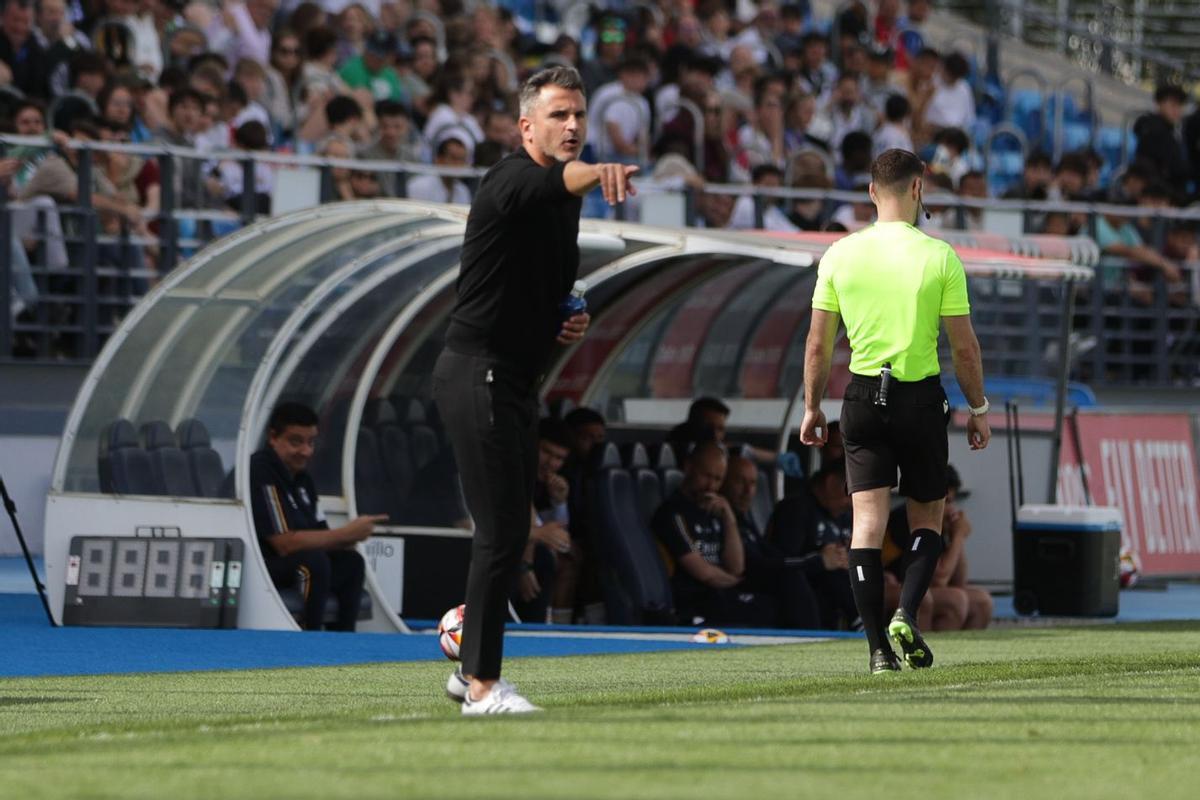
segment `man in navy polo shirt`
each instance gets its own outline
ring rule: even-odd
[[[330,529],[318,507],[316,487],[306,469],[315,449],[319,418],[311,408],[297,403],[282,403],[274,409],[268,423],[267,446],[253,454],[250,461],[250,490],[253,515],[262,554],[273,582],[279,588],[289,588],[302,583],[305,603],[302,623],[305,630],[321,630],[327,600],[331,592],[338,600],[337,621],[329,626],[329,630],[355,631],[366,565],[354,545],[370,536],[376,523],[387,519],[386,515],[367,515],[356,518],[340,528]]]

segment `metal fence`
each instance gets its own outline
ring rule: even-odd
[[[74,199],[13,201],[0,196],[0,233],[11,245],[0,249],[0,298],[13,297],[13,303],[0,303],[0,360],[18,359],[90,361],[125,314],[158,278],[209,241],[249,223],[261,212],[261,193],[243,191],[234,197],[212,198],[198,184],[219,167],[241,170],[242,187],[254,186],[257,173],[268,165],[277,170],[310,175],[311,203],[334,201],[341,169],[396,175],[397,195],[404,196],[409,176],[432,173],[462,179],[473,189],[483,172],[475,169],[440,169],[427,164],[319,158],[270,153],[202,153],[170,147],[89,143],[75,147],[77,185]],[[1082,203],[1011,201],[928,195],[925,202],[959,232],[943,234],[955,242],[1028,255],[1056,256],[1097,265],[1097,280],[1080,294],[1072,319],[1072,377],[1098,385],[1195,385],[1200,378],[1199,264],[1184,263],[1184,281],[1171,286],[1158,274],[1101,254],[1090,240],[1036,236],[1047,214],[1072,215],[1084,222],[1080,234],[1095,236],[1099,217],[1154,219],[1148,243],[1158,249],[1173,226],[1200,224],[1200,210],[1155,209]],[[975,280],[972,289],[977,325],[992,375],[1035,377],[1053,374],[1063,303],[1062,286],[989,277]],[[93,178],[109,152],[155,159],[162,195],[143,232],[95,207]],[[641,198],[653,193],[682,195],[680,224],[701,224],[701,201],[724,195],[753,197],[755,225],[762,228],[769,206],[816,200],[827,209],[851,203],[869,211],[868,196],[854,192],[707,185],[702,191],[659,187],[644,183]],[[50,149],[45,141],[0,136],[0,146]],[[1005,230],[1009,235],[984,234],[980,228]]]

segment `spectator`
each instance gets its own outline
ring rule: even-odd
[[[353,159],[355,155],[353,142],[344,136],[329,136],[317,151],[319,156],[334,159]],[[353,186],[350,179],[351,169],[343,166],[335,166],[330,169],[331,178],[333,183],[333,201],[346,201],[356,199]]]
[[[796,84],[798,88],[815,97],[822,106],[831,92],[838,75],[837,69],[828,59],[828,40],[822,34],[810,32],[803,37],[802,65],[797,75]]]
[[[923,120],[928,133],[932,135],[945,128],[970,129],[974,124],[976,116],[973,93],[967,80],[970,70],[967,60],[961,53],[952,52],[942,61],[941,78],[937,83],[924,115]]]
[[[779,232],[795,232],[799,230],[788,218],[781,208],[782,201],[778,198],[763,197],[761,201],[762,205],[762,220],[760,225],[756,219],[755,196],[743,195],[736,200],[729,225],[733,229],[760,229]],[[752,182],[755,187],[766,188],[782,188],[784,176],[783,171],[773,164],[760,164],[752,170]]]
[[[244,207],[246,188],[244,184],[244,165],[240,160],[222,160],[217,169],[210,191],[212,195],[220,197],[229,208],[240,212]],[[271,195],[274,184],[274,166],[256,159],[254,163],[253,207],[258,215],[270,215]],[[238,149],[255,152],[268,150],[268,133],[265,125],[259,120],[251,120],[239,125],[234,134],[234,144]]]
[[[812,95],[802,91],[795,91],[786,102],[784,140],[786,153],[793,154],[798,150],[815,148],[828,153],[829,146],[827,141],[812,134],[816,112],[816,100]]]
[[[593,534],[588,522],[587,505],[584,481],[591,452],[607,438],[606,424],[603,416],[592,408],[578,407],[569,412],[562,418],[569,435],[570,452],[562,470],[568,485],[568,512],[571,523],[572,554],[577,560],[576,588],[574,606],[582,606],[584,620],[588,624],[603,624],[606,615],[599,575],[599,559]],[[554,604],[560,608],[566,608],[568,603],[565,597]]]
[[[67,13],[65,0],[42,0],[37,5],[37,26],[33,31],[38,44],[45,53],[49,90],[55,96],[66,93],[70,87],[70,62],[77,54],[91,50],[92,43],[84,33],[75,28]]]
[[[941,214],[940,221],[942,228],[958,230],[980,231],[984,229],[983,218],[983,209],[978,207],[963,207],[961,211],[957,208],[949,208]],[[981,171],[973,170],[964,174],[960,179],[958,189],[958,196],[981,199],[988,197],[986,176]]]
[[[1086,185],[1088,168],[1085,160],[1079,155],[1075,153],[1068,153],[1063,155],[1054,171],[1054,177],[1046,192],[1046,199],[1058,201],[1080,196],[1083,192]]]
[[[794,74],[798,71],[801,65],[801,57],[803,49],[803,36],[806,8],[796,2],[785,2],[780,9],[780,28],[774,43],[777,49],[783,54],[784,62],[782,66],[783,71]]]
[[[721,492],[733,511],[741,538],[745,557],[745,578],[741,588],[767,597],[773,602],[779,623],[784,627],[796,629],[814,629],[823,627],[816,599],[805,572],[795,564],[789,564],[782,552],[765,536],[750,512],[758,489],[758,469],[751,460],[738,456],[728,458],[728,467]]]
[[[822,628],[831,629],[860,627],[848,576],[848,552],[851,531],[849,495],[845,492],[845,465],[836,460],[822,466],[799,492],[787,496],[776,505],[767,527],[767,538],[780,553],[796,566],[812,588],[819,612]]]
[[[190,148],[195,147],[197,134],[202,130],[205,99],[201,93],[189,87],[175,91],[169,98],[169,122],[154,133],[154,140],[179,147]],[[186,209],[195,209],[207,205],[204,180],[202,180],[203,164],[201,160],[194,158],[179,159],[175,182],[176,195],[179,206]]]
[[[343,64],[356,56],[361,56],[365,51],[367,41],[372,32],[373,22],[371,16],[361,3],[353,2],[344,6],[336,16],[335,28],[339,38],[337,49],[337,63]]]
[[[1021,181],[1010,188],[1001,196],[1006,199],[1034,199],[1041,200],[1046,199],[1049,186],[1053,178],[1052,161],[1049,155],[1041,149],[1035,149],[1025,158]]]
[[[351,190],[355,199],[376,199],[384,196],[380,183],[380,174],[375,171],[352,169],[349,177]]]
[[[651,526],[668,557],[668,573],[672,575],[672,588],[677,614],[681,623],[687,625],[741,624],[755,626],[771,626],[776,620],[768,599],[744,591],[741,585],[745,567],[744,550],[736,519],[727,501],[718,492],[724,481],[727,465],[726,453],[718,443],[710,441],[699,445],[686,463],[684,479],[679,489],[664,501],[654,515]]]
[[[1104,288],[1109,289],[1125,286],[1130,297],[1137,305],[1152,305],[1155,288],[1139,281],[1129,282],[1129,266],[1136,267],[1131,276],[1144,278],[1159,274],[1168,285],[1179,283],[1183,276],[1180,266],[1151,247],[1147,246],[1130,218],[1101,213],[1095,219],[1095,240],[1101,251],[1100,272]]]
[[[872,160],[888,149],[899,149],[915,151],[911,135],[911,105],[906,97],[900,94],[892,94],[885,102],[883,113],[883,123],[873,135],[871,155]]]
[[[1182,133],[1180,128],[1187,96],[1183,89],[1173,84],[1165,84],[1157,88],[1154,97],[1157,111],[1142,116],[1135,123],[1133,131],[1137,138],[1136,157],[1144,159],[1153,165],[1158,171],[1158,176],[1181,195],[1186,192],[1190,170]]]
[[[414,127],[408,111],[400,104],[393,101],[380,101],[376,106],[375,110],[378,123],[378,135],[375,142],[361,152],[360,158],[372,160],[415,162],[424,161],[424,147],[417,132]],[[383,196],[398,197],[397,176],[391,172],[376,173]]]
[[[795,199],[791,205],[791,209],[787,215],[790,222],[798,229],[804,231],[821,231],[826,223],[826,202],[820,199]],[[793,182],[794,188],[829,191],[833,186],[829,178],[822,171],[818,173],[800,174]]]
[[[408,199],[442,203],[469,204],[471,200],[471,192],[460,179],[436,174],[428,174],[412,177],[406,182],[407,195]],[[436,146],[434,164],[441,167],[469,167],[467,146],[463,140],[467,138],[465,132],[451,130],[443,133]]]
[[[364,110],[354,98],[345,95],[332,98],[325,106],[325,117],[328,136],[342,138],[352,143],[357,143],[364,140],[368,128],[365,124],[365,117]]]
[[[311,408],[295,403],[282,403],[273,410],[268,425],[266,446],[252,454],[250,462],[250,493],[254,523],[262,555],[273,583],[280,589],[303,585],[304,608],[301,627],[306,630],[322,630],[328,597],[337,597],[337,619],[327,629],[353,632],[356,626],[365,574],[365,561],[353,546],[371,536],[375,524],[387,520],[386,515],[363,515],[332,531],[319,507],[316,487],[307,470],[316,448],[319,418]]]
[[[737,139],[739,164],[752,172],[759,165],[772,165],[782,171],[786,164],[786,151],[783,100],[779,93],[773,90],[766,79],[760,78],[755,85],[753,122],[748,122],[739,129]]]
[[[42,99],[50,99],[50,64],[47,54],[34,34],[32,25],[33,15],[33,4],[31,0],[2,0],[3,4],[0,20],[0,60],[8,66],[12,76],[11,83],[24,94]]]
[[[925,47],[925,38],[923,29],[932,9],[930,0],[908,0],[908,8],[906,16],[902,17],[897,25],[898,30],[896,38],[896,67],[900,70],[906,70],[913,55],[921,52]]]
[[[128,57],[138,75],[153,82],[157,80],[163,68],[163,52],[156,25],[152,15],[143,8],[139,8],[139,0],[105,0],[110,19],[118,20],[123,23],[132,35],[132,51]],[[264,49],[263,60],[267,54]]]
[[[100,140],[100,130],[92,120],[80,118],[72,121],[71,126],[65,134],[60,133],[55,136],[56,151],[43,159],[29,180],[19,191],[18,199],[27,200],[39,195],[48,196],[61,205],[75,205],[78,198],[79,179],[76,171],[80,160],[79,149],[68,147],[68,138],[83,142]],[[144,223],[138,205],[119,199],[115,188],[105,174],[106,154],[102,151],[93,151],[92,190],[92,204],[101,214],[101,223],[106,224],[112,219],[123,220],[136,229]]]
[[[242,123],[253,120],[260,122],[268,132],[268,143],[272,140],[271,132],[273,121],[266,106],[268,81],[266,69],[261,63],[247,59],[242,59],[234,66],[233,81],[240,89],[246,104],[232,116],[231,125],[235,131]]]
[[[695,151],[695,128],[702,124],[704,137],[703,173],[706,180],[713,182],[726,182],[729,171],[729,156],[723,136],[724,128],[722,117],[724,110],[720,96],[715,90],[715,78],[721,63],[716,59],[695,57],[683,70],[679,88],[679,95],[695,104],[700,109],[703,119],[697,121],[689,110],[660,106],[660,113],[666,121],[654,149],[657,157],[672,153],[681,155],[694,165],[699,165],[698,155]]]
[[[592,97],[598,88],[617,79],[617,69],[625,54],[627,24],[624,19],[610,15],[602,21],[599,28],[599,38],[594,59],[582,63],[581,73],[585,86],[585,96]]]
[[[932,134],[926,120],[927,112],[938,84],[936,78],[941,59],[940,53],[931,48],[924,48],[917,53],[910,66],[906,86],[907,95],[912,109],[913,131],[915,142],[919,147],[930,141]]]
[[[68,70],[70,89],[96,100],[109,81],[109,69],[107,60],[100,54],[90,51],[85,51],[74,55],[70,62]]]
[[[972,533],[973,525],[958,501],[968,496],[969,492],[962,489],[961,480],[955,468],[949,464],[948,471],[949,475],[947,493],[943,517],[943,534],[945,546],[934,574],[932,586],[947,586],[960,589],[967,595],[967,611],[963,626],[967,630],[979,630],[988,627],[993,616],[994,602],[989,592],[982,588],[968,583],[968,563],[965,551],[965,543]]]
[[[946,175],[950,180],[951,189],[956,189],[963,175],[982,166],[980,158],[971,150],[970,139],[961,128],[945,128],[938,131],[934,140],[936,145],[934,153],[929,163],[930,173]]]
[[[400,70],[400,76],[408,91],[409,96],[413,98],[413,110],[423,115],[428,114],[432,107],[433,88],[437,81],[440,73],[436,42],[433,38],[422,37],[411,39],[411,57],[406,68]]]
[[[270,62],[266,70],[267,78],[266,92],[263,101],[274,126],[285,140],[290,139],[296,127],[297,117],[295,99],[301,84],[302,64],[300,38],[293,32],[285,30],[276,36],[272,44]]]
[[[755,62],[762,66],[780,70],[784,64],[772,63],[772,57],[766,46],[769,43],[773,43],[780,32],[780,10],[776,0],[761,0],[757,5],[757,11],[751,23],[742,29],[734,39],[735,45],[746,48]]]
[[[367,89],[376,102],[386,100],[411,105],[411,99],[391,62],[397,47],[395,37],[386,31],[378,30],[371,34],[367,39],[362,53],[350,57],[341,67],[338,74],[351,89]]]
[[[859,94],[860,86],[857,77],[845,73],[837,80],[824,112],[830,127],[829,144],[835,153],[840,152],[842,141],[849,132],[856,131],[869,135],[874,129],[876,121],[872,111],[862,102]]]
[[[569,453],[569,434],[560,420],[541,419],[538,426],[538,458],[531,529],[511,595],[513,605],[522,621],[543,623],[549,621],[559,624],[570,624],[573,611],[577,566],[573,556],[574,546],[569,529],[570,519],[568,505],[569,486],[565,478],[558,474]]]
[[[514,151],[521,146],[521,136],[516,117],[512,111],[506,109],[498,110],[488,110],[484,118],[483,126],[484,134],[484,143],[494,143],[499,149],[499,153],[501,157]]]
[[[467,163],[472,162],[474,146],[485,138],[481,127],[471,112],[474,104],[475,94],[475,86],[463,72],[451,72],[443,76],[432,99],[435,105],[426,122],[423,133],[428,142],[435,142],[445,130],[458,129],[464,130],[469,141],[463,142],[467,149]]]
[[[731,51],[727,61],[728,67],[717,76],[716,86],[723,92],[732,93],[738,97],[741,103],[751,107],[755,96],[755,85],[760,78],[765,77],[761,68],[748,47],[736,46]]]
[[[245,2],[229,2],[221,13],[214,13],[206,29],[209,49],[222,54],[232,64],[246,58],[261,64],[268,63],[271,53],[271,23],[279,7],[279,0],[245,0]]]
[[[298,123],[302,126],[298,137],[305,141],[318,141],[324,133],[319,127],[323,116],[319,112],[332,97],[349,93],[349,89],[335,71],[337,35],[327,27],[314,27],[304,35],[305,59],[302,66],[298,94]],[[310,122],[315,123],[312,128],[307,127]]]
[[[643,96],[647,89],[650,75],[650,64],[643,58],[637,55],[625,57],[617,68],[617,80],[599,87],[589,101],[589,107],[601,116],[590,130],[592,144],[597,160],[636,164],[640,159],[650,130],[651,114],[650,104]]]
[[[847,132],[840,145],[841,161],[835,172],[835,187],[842,190],[852,190],[865,189],[870,182],[870,172],[872,161],[872,139],[869,133],[857,130]]]
[[[318,3],[306,0],[295,7],[291,12],[287,21],[286,28],[296,33],[305,42],[307,35],[311,29],[328,27],[328,16]]]
[[[904,95],[901,87],[893,78],[891,70],[894,51],[884,46],[877,46],[872,48],[867,61],[865,74],[861,80],[861,92],[865,102],[878,116],[881,120],[886,118],[886,107],[890,98]]]
[[[728,7],[720,0],[706,0],[696,4],[696,14],[701,24],[703,42],[700,46],[700,52],[704,55],[714,57],[727,63],[735,43],[730,39],[731,22]]]

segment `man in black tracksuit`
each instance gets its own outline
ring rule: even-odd
[[[529,533],[530,511],[537,464],[536,437],[538,386],[555,342],[566,345],[582,340],[590,318],[583,313],[564,320],[559,309],[577,277],[579,258],[577,239],[582,197],[599,185],[608,203],[624,202],[635,167],[616,164],[587,165],[576,160],[586,140],[586,104],[578,71],[556,66],[529,77],[520,93],[520,124],[524,146],[499,162],[484,176],[468,217],[455,305],[444,349],[434,369],[433,391],[459,466],[464,493],[475,527],[461,651],[462,664],[446,685],[449,696],[463,702],[463,714],[521,713],[538,710],[500,678],[507,596]]]

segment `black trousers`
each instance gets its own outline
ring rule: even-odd
[[[313,632],[322,630],[326,604],[331,594],[337,598],[338,611],[336,621],[327,629],[350,632],[355,630],[360,607],[365,573],[364,559],[355,549],[325,551],[302,551],[286,556],[266,556],[265,560],[273,583],[280,588],[290,588],[301,582],[304,588],[303,628]]]
[[[440,356],[433,372],[433,395],[450,440],[459,469],[464,496],[475,527],[465,601],[466,609],[460,653],[463,673],[485,681],[500,677],[508,595],[529,534],[537,461],[537,379],[510,364],[491,357],[461,354],[447,348]]]

